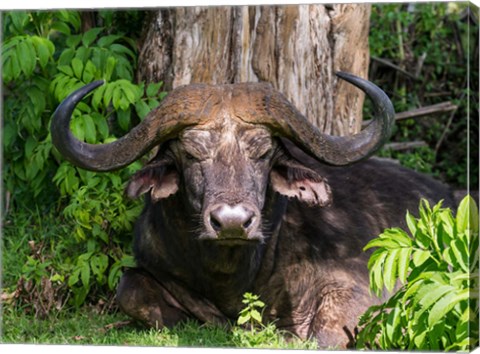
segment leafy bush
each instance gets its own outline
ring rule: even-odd
[[[42,250],[53,252],[62,249],[77,249],[74,255],[47,265],[29,257],[23,277],[37,284],[55,273],[55,283],[67,287],[73,305],[80,306],[90,291],[104,287],[114,288],[121,274],[122,266],[133,264],[132,258],[126,252],[131,243],[132,224],[140,212],[141,203],[123,200],[124,181],[142,165],[138,161],[120,172],[96,173],[81,170],[64,161],[52,144],[49,130],[52,111],[71,92],[94,80],[102,79],[107,82],[80,103],[73,113],[71,128],[76,138],[89,143],[106,143],[114,140],[140,121],[153,108],[157,106],[165,93],[160,92],[161,84],[132,84],[136,67],[136,44],[134,39],[127,37],[114,27],[112,14],[104,11],[99,15],[105,26],[88,28],[82,31],[82,16],[78,11],[34,12],[4,12],[3,19],[4,42],[2,53],[5,110],[3,136],[5,163],[3,178],[10,210],[27,210],[37,204],[45,212],[52,210],[61,212],[73,231],[73,235],[58,242],[53,250]],[[48,265],[50,273],[44,272]]]
[[[408,212],[406,218],[410,234],[399,228],[388,229],[378,237],[367,244],[365,250],[376,247],[368,262],[371,290],[380,296],[385,289],[392,293],[399,281],[401,285],[386,303],[372,307],[361,317],[359,325],[361,329],[357,337],[357,347],[378,349],[466,351],[478,346],[478,291],[479,241],[478,236],[479,228],[478,209],[473,199],[467,195],[459,205],[456,217],[452,216],[450,209],[442,208],[440,203],[431,208],[426,200],[422,200],[419,210],[421,217],[415,218]]]
[[[372,59],[369,72],[370,78],[382,87],[392,99],[396,112],[401,112],[448,101],[458,107],[457,111],[413,119],[398,121],[392,139],[398,142],[421,140],[427,142],[428,147],[412,151],[383,151],[382,156],[398,159],[402,164],[422,172],[430,173],[450,184],[465,189],[469,181],[473,189],[478,189],[478,137],[478,119],[470,119],[478,116],[478,16],[468,3],[406,3],[402,4],[378,4],[372,6],[372,10],[369,40]],[[387,60],[396,67],[386,65],[375,58]],[[470,167],[471,173],[466,173]],[[467,144],[470,148],[468,155]]]

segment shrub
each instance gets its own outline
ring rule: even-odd
[[[31,256],[26,264],[24,280],[38,284],[55,275],[54,284],[67,288],[72,305],[82,305],[90,291],[107,287],[112,290],[118,281],[123,265],[133,265],[132,257],[126,254],[131,242],[132,224],[140,212],[141,203],[123,200],[124,181],[142,165],[139,161],[119,172],[97,174],[79,169],[64,161],[52,144],[49,130],[52,113],[61,100],[74,90],[94,80],[103,79],[106,83],[81,102],[74,111],[71,126],[72,132],[78,139],[93,144],[113,141],[140,121],[153,108],[157,106],[165,93],[160,91],[162,84],[132,84],[136,67],[136,43],[112,25],[114,21],[111,12],[104,11],[99,14],[104,26],[82,30],[82,15],[76,11],[34,12],[18,11],[3,13],[4,43],[2,53],[5,110],[4,115],[3,142],[5,161],[3,180],[11,209],[22,214],[37,204],[43,213],[63,213],[64,220],[58,218],[52,222],[67,222],[73,233],[55,243],[54,249],[42,248],[42,252],[62,253],[65,258],[46,264]],[[75,250],[75,254],[67,255],[59,250]]]
[[[396,112],[401,112],[449,101],[458,107],[457,111],[413,119],[402,120],[397,122],[392,139],[398,142],[422,140],[429,146],[413,151],[383,151],[382,156],[395,158],[408,167],[431,174],[452,185],[466,189],[469,177],[472,189],[478,189],[478,138],[478,119],[471,119],[478,116],[478,21],[470,3],[405,3],[403,4],[380,4],[372,6],[371,24],[369,37],[371,60],[369,74],[371,79],[384,89],[392,99]],[[387,60],[397,67],[387,66],[375,60],[375,58]],[[466,175],[470,167],[471,173]]]
[[[468,196],[459,205],[456,217],[452,216],[450,209],[442,208],[440,203],[431,208],[426,200],[422,200],[419,210],[421,217],[415,218],[408,212],[406,219],[410,234],[399,228],[388,229],[377,238],[372,240],[366,245],[365,250],[376,247],[368,262],[371,291],[380,296],[385,289],[391,293],[399,282],[400,286],[385,304],[370,307],[361,318],[359,325],[361,329],[357,337],[357,347],[374,349],[466,351],[478,346],[478,268],[479,264],[478,251],[478,209],[473,199]]]

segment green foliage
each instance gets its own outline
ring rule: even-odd
[[[237,321],[237,326],[234,326],[231,331],[232,335],[232,341],[236,347],[249,348],[267,348],[286,347],[287,340],[285,338],[290,336],[290,342],[300,341],[290,333],[278,330],[274,323],[263,324],[261,311],[265,308],[265,303],[261,301],[258,295],[247,292],[243,296],[242,303],[246,305],[239,313]],[[313,341],[306,341],[303,345],[307,349],[317,349],[317,344]],[[242,327],[247,323],[251,330],[246,330]]]
[[[371,290],[379,296],[384,290],[396,292],[384,304],[370,307],[360,320],[360,331],[357,338],[357,347],[374,349],[427,350],[466,351],[478,346],[478,269],[479,264],[478,209],[473,199],[468,195],[460,204],[455,219],[449,208],[442,208],[440,203],[431,208],[426,200],[422,200],[419,210],[420,218],[415,218],[408,212],[406,219],[410,234],[399,228],[388,229],[377,238],[368,243],[364,249],[376,248],[369,260],[370,282]]]
[[[397,159],[406,166],[435,176],[450,184],[467,189],[467,182],[474,189],[478,189],[478,118],[470,119],[478,116],[478,53],[478,15],[470,9],[471,3],[434,3],[377,4],[372,6],[369,41],[372,60],[369,72],[370,78],[386,91],[392,99],[396,112],[401,112],[449,101],[458,107],[456,111],[413,119],[397,121],[392,140],[399,142],[422,140],[429,145],[425,148],[403,151],[383,151],[380,155]],[[387,60],[402,70],[381,64],[375,58]],[[470,146],[470,156],[466,146]],[[466,134],[469,129],[472,136]]]
[[[240,311],[239,316],[237,320],[237,324],[242,325],[248,322],[252,330],[257,325],[262,325],[262,316],[258,309],[262,309],[265,305],[260,299],[259,301],[259,296],[248,292],[243,295],[243,299],[242,301],[246,306]]]
[[[71,130],[78,139],[93,144],[112,142],[142,120],[151,109],[158,106],[165,93],[160,92],[162,84],[133,84],[137,56],[135,39],[126,36],[117,28],[110,26],[93,27],[82,32],[82,15],[77,11],[35,12],[16,11],[3,13],[4,44],[2,48],[4,116],[3,145],[5,161],[3,179],[6,193],[10,202],[9,209],[18,211],[39,204],[45,210],[59,210],[74,233],[54,245],[55,249],[41,251],[57,253],[61,249],[76,249],[76,253],[60,261],[45,264],[38,259],[28,258],[23,279],[38,284],[46,279],[45,268],[57,275],[52,284],[67,288],[67,297],[75,307],[83,304],[88,294],[106,287],[113,289],[118,281],[122,267],[133,265],[132,257],[125,254],[131,243],[132,224],[141,211],[140,202],[125,201],[123,195],[125,180],[142,165],[138,161],[120,172],[99,174],[82,170],[64,161],[52,144],[49,130],[52,113],[58,104],[73,91],[94,80],[103,79],[106,83],[82,101],[73,112]],[[99,21],[109,25],[115,22],[110,12],[104,11],[99,15]]]

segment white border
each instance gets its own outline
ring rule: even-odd
[[[59,9],[84,9],[113,8],[117,9],[136,8],[150,8],[192,6],[251,5],[276,5],[318,3],[376,3],[389,2],[393,3],[400,2],[433,2],[428,0],[416,0],[412,1],[400,0],[376,0],[364,0],[360,1],[336,0],[331,1],[321,0],[312,1],[304,0],[139,0],[135,1],[129,0],[84,0],[80,1],[56,0],[3,0],[0,4],[0,11],[38,9],[42,10]],[[224,354],[253,353],[258,353],[265,350],[258,349],[226,348],[183,348],[159,347],[104,346],[61,345],[7,344],[0,343],[0,352],[7,354],[26,351],[33,351],[37,354],[65,354],[66,350],[70,354],[83,354],[86,349],[95,354],[107,354],[112,353],[116,354],[161,353],[186,353],[192,351],[197,354],[218,353]],[[283,350],[268,350],[268,353],[287,354],[312,353],[312,350]],[[348,351],[314,351],[329,353],[351,353]],[[480,0],[469,1],[476,6],[480,8]],[[466,2],[464,1],[456,1],[439,0],[435,2]],[[382,354],[399,353],[392,351],[382,351]],[[480,354],[480,348],[476,348],[472,353]],[[2,324],[0,322],[0,331]],[[0,261],[2,258],[0,253]]]

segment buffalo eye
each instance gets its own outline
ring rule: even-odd
[[[190,161],[196,160],[196,158],[191,154],[187,152],[185,152],[185,158]]]

